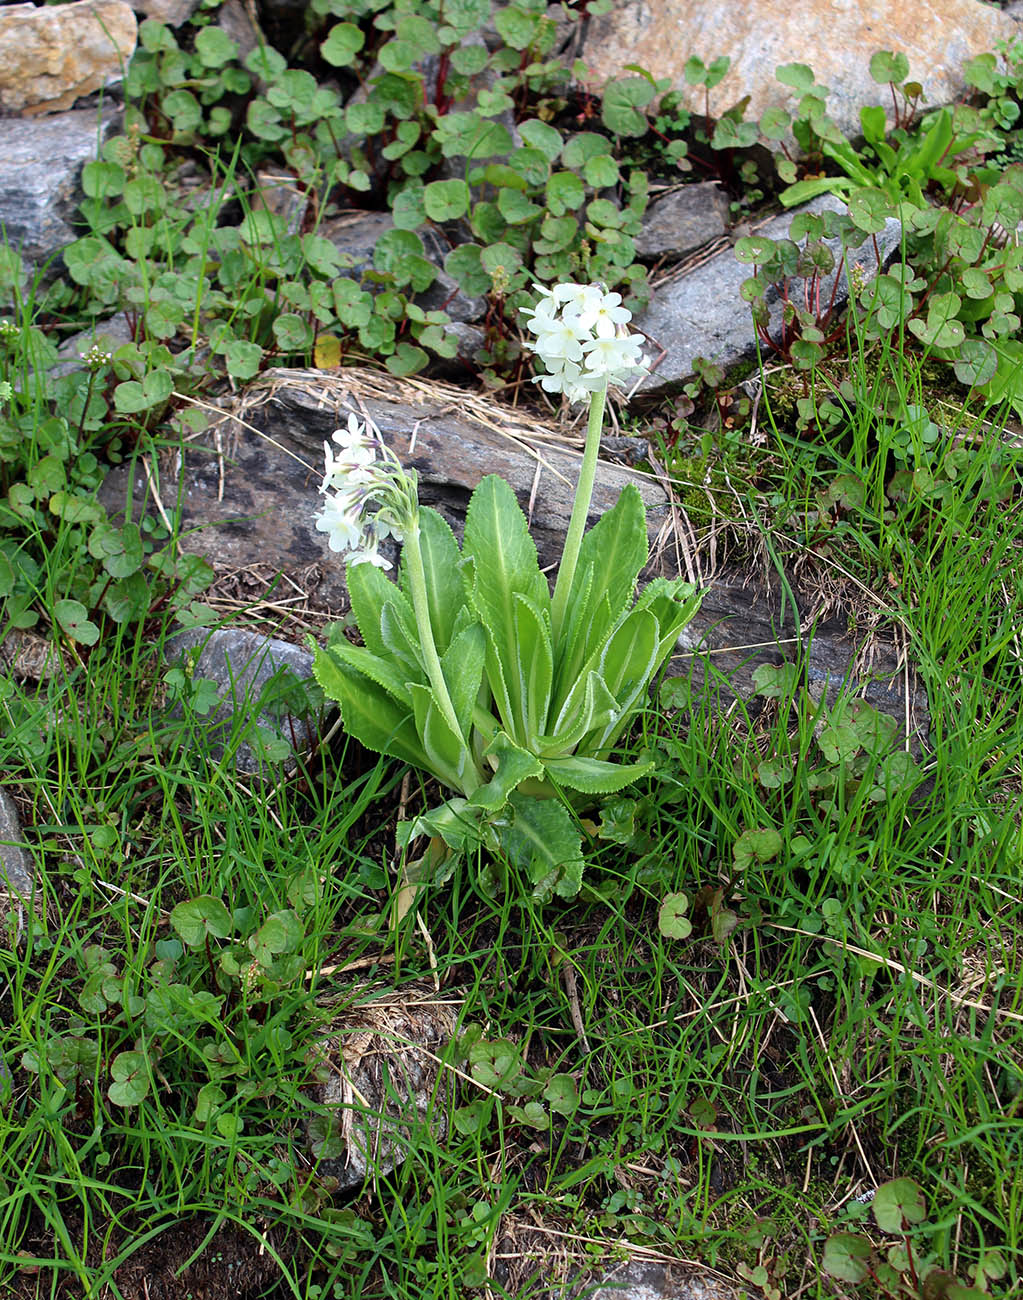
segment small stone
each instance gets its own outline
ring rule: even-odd
[[[54,113],[70,108],[76,100],[119,80],[136,47],[137,25],[131,6],[123,0],[77,0],[73,3],[36,8],[32,3],[10,5],[0,9],[0,110],[9,113]]]
[[[585,1297],[589,1300],[749,1300],[748,1294],[718,1280],[683,1267],[634,1259],[614,1268],[601,1279],[590,1278],[585,1287],[572,1292],[573,1296]]]
[[[635,242],[638,256],[650,258],[659,257],[679,258],[724,235],[728,228],[729,207],[727,197],[716,182],[705,182],[680,187],[653,201],[644,215],[641,231]]]
[[[312,710],[305,690],[312,677],[313,655],[296,645],[242,629],[187,629],[171,637],[165,645],[165,659],[171,666],[182,666],[189,678],[211,680],[216,684],[218,704],[204,716],[203,748],[210,760],[220,761],[239,727],[248,729],[252,720],[263,732],[264,745],[247,738],[238,745],[234,757],[236,769],[245,776],[272,775],[273,769],[294,760],[295,754],[308,750],[314,734],[310,717]],[[171,716],[180,716],[180,706],[175,704]]]
[[[0,787],[0,942],[6,928],[5,921],[13,920],[15,929],[19,934],[24,926],[25,905],[30,905],[36,888],[36,878],[30,857],[25,847],[20,822],[12,798]]]
[[[97,144],[113,132],[121,119],[110,107],[99,116],[95,110],[72,110],[57,117],[33,119],[0,118],[0,224],[9,243],[28,261],[39,266],[78,236],[70,224],[80,195],[79,184],[82,166],[97,157]],[[58,13],[58,8],[39,12]]]
[[[133,0],[132,6],[136,14],[142,17],[163,23],[171,27],[178,27],[184,24],[198,7],[201,0]]]
[[[420,994],[407,989],[353,1009],[320,1045],[327,1078],[315,1099],[333,1113],[328,1117],[318,1117],[309,1123],[308,1138],[314,1156],[321,1157],[316,1169],[321,1178],[336,1179],[342,1192],[359,1188],[366,1179],[388,1174],[406,1158],[422,1125],[429,1125],[437,1142],[446,1136],[451,1073],[438,1080],[443,1067],[438,1059],[456,1029],[457,1016],[455,1007],[437,1003],[432,988]]]
[[[961,70],[969,59],[1017,36],[1014,21],[993,7],[970,0],[904,0],[896,5],[883,0],[808,0],[805,5],[792,5],[786,0],[753,0],[739,5],[732,0],[623,0],[604,16],[590,19],[583,56],[597,85],[621,76],[624,65],[638,64],[654,78],[668,78],[683,95],[687,109],[702,115],[706,109],[704,87],[688,85],[681,70],[688,57],[699,57],[706,65],[725,54],[732,62],[726,77],[709,92],[710,113],[715,119],[748,95],[745,120],[757,120],[769,106],[795,107],[799,95],[774,77],[777,66],[794,62],[810,65],[818,82],[830,89],[826,107],[842,130],[852,137],[860,132],[859,108],[891,102],[888,88],[873,81],[868,69],[871,56],[879,50],[901,51],[909,58],[909,78],[922,83],[926,105],[950,104],[966,90]]]

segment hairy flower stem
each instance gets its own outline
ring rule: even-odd
[[[413,523],[404,536],[402,559],[406,566],[419,638],[428,677],[441,712],[459,741],[468,748],[456,715],[445,680],[432,629],[418,523]]]
[[[607,390],[606,385],[591,394],[586,438],[581,469],[555,587],[552,609],[552,630],[554,643],[557,644],[563,628],[568,602],[588,517],[593,492]]]

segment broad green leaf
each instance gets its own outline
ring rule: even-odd
[[[313,671],[316,680],[328,698],[340,704],[342,722],[346,731],[374,752],[385,754],[425,770],[431,770],[411,712],[396,703],[383,688],[348,665],[319,649],[314,660]]]
[[[411,605],[398,587],[386,577],[380,569],[370,564],[350,565],[346,576],[351,608],[364,643],[367,648],[380,657],[387,657],[388,651],[381,634],[381,618],[384,605],[390,602],[403,606],[408,618],[412,619]]]
[[[577,1085],[572,1075],[564,1073],[552,1075],[544,1088],[543,1096],[553,1111],[566,1116],[573,1114],[579,1103],[579,1094]]]
[[[468,508],[462,553],[473,561],[472,603],[490,635],[493,654],[501,665],[508,699],[514,705],[518,697],[512,677],[519,672],[514,659],[517,642],[517,595],[523,595],[541,611],[549,611],[550,597],[546,580],[539,570],[536,547],[529,533],[527,522],[508,483],[496,475],[486,476],[474,492]],[[513,735],[518,734],[521,718],[514,715],[502,719]],[[497,683],[491,681],[491,687],[500,706],[502,702]]]
[[[737,869],[743,870],[756,861],[763,863],[775,858],[781,851],[783,844],[780,834],[772,826],[747,830],[738,837],[733,847],[733,858]]]
[[[62,631],[71,639],[86,646],[92,646],[98,642],[100,634],[98,626],[89,619],[88,612],[82,603],[73,599],[57,600],[53,607],[53,614]]]
[[[422,665],[419,642],[415,629],[415,621],[410,611],[397,601],[386,602],[381,612],[380,632],[386,653],[395,659],[412,681],[422,682],[427,679]]]
[[[422,835],[441,838],[449,848],[459,852],[478,844],[480,839],[479,823],[482,815],[482,809],[471,806],[463,797],[455,797],[419,816],[411,823],[400,823],[398,829],[398,845],[406,844]],[[442,883],[446,875],[443,869],[439,875],[435,870],[432,876],[432,883]],[[447,866],[452,870],[455,864],[449,858]]]
[[[426,581],[427,600],[431,625],[438,654],[443,655],[451,641],[456,616],[467,600],[464,583],[460,573],[461,556],[452,529],[438,512],[428,507],[421,507],[419,513],[420,534],[419,541]],[[410,611],[412,598],[407,562],[402,563],[398,583],[408,600]]]
[[[661,934],[667,938],[684,939],[692,933],[692,925],[686,915],[689,908],[689,899],[685,893],[677,892],[666,895],[659,910],[658,919],[658,927]]]
[[[464,792],[463,777],[471,766],[471,756],[443,714],[432,689],[427,685],[409,684],[412,696],[416,731],[427,760],[424,766],[452,789]]]
[[[516,745],[505,732],[498,732],[485,753],[485,758],[496,761],[497,766],[490,781],[473,792],[469,802],[473,805],[495,812],[504,806],[512,792],[526,779],[543,777],[543,767],[535,755]]]
[[[647,562],[648,552],[645,513],[641,493],[630,483],[623,490],[614,506],[584,535],[568,601],[569,616],[556,651],[557,677],[557,697],[559,701],[577,679],[583,666],[602,645],[612,626],[624,612],[632,598],[639,573]]]
[[[364,44],[365,38],[361,30],[353,23],[343,22],[333,26],[320,48],[320,54],[326,62],[336,67],[347,66],[353,62]]]
[[[274,957],[280,954],[296,951],[301,945],[304,938],[304,930],[297,914],[291,908],[269,915],[256,932],[248,938],[247,943],[257,962],[264,967],[271,965]]]
[[[380,657],[364,647],[354,645],[342,637],[337,637],[325,653],[373,680],[386,691],[398,705],[407,710],[412,711],[412,699],[405,674],[396,667],[391,656]]]
[[[793,207],[807,202],[814,198],[827,193],[842,195],[854,188],[856,184],[854,180],[844,177],[825,177],[800,181],[782,190],[778,197],[785,207]]]
[[[649,609],[637,607],[615,629],[601,653],[598,670],[607,687],[623,711],[631,709],[634,702],[646,689],[656,665],[660,637],[657,619]]]
[[[423,191],[423,202],[426,214],[433,221],[442,222],[454,220],[464,215],[468,209],[470,198],[469,185],[463,180],[453,179],[433,181],[426,185]]]
[[[926,1217],[926,1203],[921,1187],[911,1178],[899,1178],[882,1184],[877,1190],[872,1205],[874,1217],[880,1229],[887,1233],[901,1234],[911,1225],[922,1222]]]
[[[824,1272],[841,1281],[857,1284],[863,1281],[868,1277],[870,1270],[869,1266],[872,1254],[871,1244],[866,1238],[858,1234],[844,1232],[834,1234],[826,1241],[823,1255],[822,1266]]]
[[[649,774],[654,769],[655,763],[620,764],[588,757],[571,756],[544,760],[544,769],[558,784],[582,793],[593,794],[605,794],[616,793],[632,782]]]
[[[512,705],[520,725],[519,740],[532,746],[536,736],[543,733],[547,724],[553,677],[553,661],[549,620],[529,598],[516,592],[513,628],[514,643],[503,658],[503,678],[512,698]]]
[[[510,820],[496,823],[500,845],[514,865],[527,873],[534,885],[533,896],[540,901],[547,901],[554,892],[564,898],[573,898],[579,892],[584,864],[580,833],[570,813],[558,800],[540,799],[514,794],[508,799],[513,814]]]
[[[673,648],[681,631],[691,620],[699,609],[703,596],[697,586],[682,579],[656,578],[641,591],[635,609],[648,609],[658,621],[660,640],[658,651],[658,666]]]
[[[579,680],[571,691],[555,721],[551,733],[537,738],[536,746],[541,755],[559,757],[571,753],[591,730],[602,732],[617,720],[621,713],[616,699],[597,672],[591,671]]]
[[[443,674],[456,715],[466,738],[470,734],[473,710],[477,702],[482,681],[486,658],[486,637],[483,627],[477,623],[473,623],[460,632],[442,657],[441,664]]]
[[[172,909],[170,916],[171,925],[180,936],[184,944],[192,948],[202,947],[210,936],[220,939],[227,938],[233,933],[234,925],[230,914],[222,901],[209,895],[202,895],[193,899],[181,902]]]
[[[149,1093],[150,1083],[147,1061],[144,1053],[135,1051],[118,1052],[111,1063],[111,1072],[113,1080],[106,1093],[113,1104],[124,1107],[139,1105]]]

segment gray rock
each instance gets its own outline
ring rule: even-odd
[[[189,442],[183,456],[183,480],[164,471],[159,484],[164,501],[181,500],[182,543],[206,556],[215,567],[241,566],[260,561],[301,576],[303,584],[318,581],[317,598],[340,610],[345,604],[343,565],[314,526],[325,441],[353,410],[372,419],[389,446],[418,473],[421,501],[439,509],[460,533],[470,494],[488,472],[504,476],[529,514],[542,565],[554,564],[560,555],[579,468],[579,456],[552,444],[537,443],[539,457],[528,454],[524,442],[541,427],[512,423],[512,415],[470,398],[464,391],[435,384],[431,391],[363,370],[330,375],[319,372],[282,371],[268,374],[263,402],[253,385],[244,418],[250,427],[224,425],[233,449],[224,468],[224,496],[219,500],[220,471],[212,434]],[[591,523],[613,505],[626,482],[636,482],[645,498],[651,530],[657,532],[668,519],[664,491],[648,478],[602,462],[594,492]],[[100,491],[100,499],[115,517],[131,498],[136,517],[149,506],[150,495],[143,469],[126,464],[113,470]],[[495,426],[500,419],[512,436],[503,437]],[[253,429],[265,430],[272,444]]]
[[[357,280],[363,272],[372,268],[375,248],[381,237],[395,227],[389,212],[348,212],[322,222],[318,232],[331,242],[339,252],[353,259],[353,265],[341,273]],[[444,310],[453,321],[466,323],[480,320],[487,310],[487,298],[467,296],[443,269],[443,261],[447,248],[439,236],[431,236],[429,231],[416,232],[423,241],[425,257],[437,267],[436,278],[429,288],[415,296],[415,302],[425,310]],[[370,283],[366,286],[372,291],[375,286]]]
[[[111,353],[134,340],[134,332],[126,313],[122,312],[105,320],[95,322],[91,328],[80,332],[65,341],[58,350],[59,362],[48,372],[56,377],[81,369],[84,355],[94,347]]]
[[[645,380],[640,390],[644,396],[664,395],[692,375],[694,358],[700,356],[727,368],[756,355],[756,339],[749,305],[739,297],[741,284],[752,274],[751,266],[738,262],[731,247],[686,274],[657,286],[649,307],[635,323],[649,337],[652,349],[665,351],[655,371]],[[883,231],[846,255],[849,268],[858,267],[865,282],[873,278],[887,263],[901,243],[901,225],[895,218],[889,218]],[[802,208],[781,215],[764,224],[756,233],[772,239],[785,238],[797,211],[844,211],[846,206],[833,196],[823,196]],[[838,240],[828,240],[840,269],[821,281],[820,297],[823,304],[833,300],[836,309],[848,300],[847,270],[840,264],[841,248]],[[768,294],[772,337],[776,336],[782,320],[782,302],[777,291]],[[793,280],[789,285],[790,296],[799,302],[804,280]]]
[[[572,1300],[749,1300],[748,1293],[704,1274],[695,1273],[687,1268],[643,1260],[634,1259],[612,1269],[602,1277],[592,1280],[584,1286],[571,1291]]]
[[[99,116],[95,110],[72,110],[55,117],[35,119],[0,118],[0,223],[11,246],[19,251],[24,259],[39,266],[78,236],[69,224],[80,196],[79,183],[82,166],[97,156],[97,141],[107,138],[119,123],[119,115],[109,107]]]
[[[432,988],[418,997],[406,989],[350,1010],[321,1045],[325,1081],[318,1091],[317,1102],[329,1112],[310,1122],[308,1137],[320,1177],[337,1180],[339,1190],[354,1190],[367,1179],[387,1174],[403,1161],[415,1143],[417,1130],[427,1124],[438,1142],[446,1136],[448,1102],[453,1074],[444,1072],[437,1058],[457,1027],[456,1007],[437,1003]]]
[[[219,703],[205,716],[203,747],[213,761],[220,761],[240,725],[248,730],[252,722],[263,732],[259,739],[247,732],[247,738],[237,745],[234,762],[238,772],[249,776],[273,774],[273,769],[308,748],[314,735],[304,688],[312,674],[312,654],[298,646],[242,629],[186,629],[167,640],[164,651],[167,663],[182,666],[190,678],[206,678],[216,683]],[[180,706],[173,707],[172,715],[180,717]]]
[[[244,61],[247,56],[265,44],[265,39],[255,19],[256,7],[252,4],[247,4],[242,0],[225,0],[216,10],[216,23],[238,46],[237,60]]]
[[[652,202],[644,215],[641,231],[635,242],[638,256],[651,258],[660,257],[679,258],[724,235],[728,228],[729,207],[727,197],[716,182],[706,182],[679,187]]]
[[[172,27],[178,27],[187,21],[198,7],[200,0],[132,0],[132,8],[138,16],[161,22]]]
[[[474,373],[478,370],[476,354],[486,343],[486,333],[480,326],[464,322],[455,321],[443,327],[443,332],[446,337],[456,339],[456,352],[454,358],[445,359],[439,364],[448,372],[464,373],[467,366]]]
[[[2,942],[7,920],[13,920],[15,931],[20,932],[24,925],[25,906],[31,904],[36,887],[36,879],[30,856],[25,848],[20,822],[13,801],[4,790],[0,787],[0,942]]]

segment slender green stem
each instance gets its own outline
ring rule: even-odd
[[[552,610],[552,625],[553,637],[556,645],[561,634],[582,540],[585,533],[594,484],[606,396],[606,386],[591,394],[586,440],[581,469],[555,587]]]
[[[433,635],[418,524],[414,524],[404,535],[402,554],[409,580],[420,645],[423,653],[426,670],[438,704],[447,722],[464,746],[466,742],[449,694]]]

